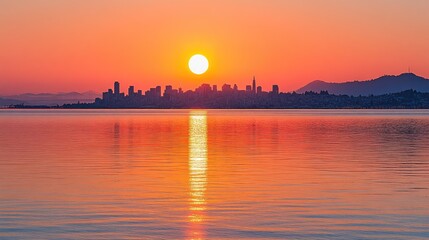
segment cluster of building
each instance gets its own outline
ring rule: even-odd
[[[273,85],[272,90],[268,92],[264,92],[260,86],[256,86],[256,82],[254,78],[252,85],[247,85],[245,90],[238,89],[237,85],[232,86],[225,83],[219,91],[216,85],[203,84],[193,91],[191,90],[184,92],[180,89],[175,89],[171,86],[166,86],[163,92],[160,86],[150,89],[143,94],[142,90],[135,91],[134,86],[129,86],[127,95],[120,92],[120,83],[115,81],[114,88],[104,92],[102,98],[98,98],[92,103],[86,103],[66,104],[61,107],[65,108],[154,108],[165,109],[174,108],[181,109],[196,108],[219,109],[315,109],[360,108],[408,108],[406,109],[416,108],[420,109],[429,108],[429,93],[422,93],[410,90],[392,94],[361,96],[356,97],[345,95],[338,95],[330,94],[326,91],[322,91],[318,93],[310,91],[301,94],[294,92],[280,93],[278,85]],[[26,107],[23,104],[19,107]]]
[[[95,104],[101,107],[144,107],[151,106],[158,107],[161,105],[169,104],[173,106],[178,105],[190,105],[190,102],[195,102],[196,97],[200,101],[206,101],[210,99],[213,102],[221,102],[216,98],[226,98],[234,101],[238,101],[238,98],[255,98],[256,96],[269,95],[279,95],[279,89],[278,85],[273,85],[271,92],[264,92],[261,86],[257,86],[255,77],[253,77],[252,85],[247,85],[245,90],[240,90],[237,85],[224,84],[220,91],[216,85],[203,84],[193,91],[191,90],[184,92],[181,88],[175,89],[170,85],[166,86],[162,93],[161,85],[148,90],[143,94],[142,90],[135,91],[134,86],[129,86],[127,95],[120,91],[120,83],[115,81],[113,90],[111,89],[103,93],[102,98],[97,98]]]

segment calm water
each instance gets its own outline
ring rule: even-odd
[[[0,239],[257,239],[429,239],[429,111],[299,110],[100,110],[0,110]]]

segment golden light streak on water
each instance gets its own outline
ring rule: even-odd
[[[191,111],[189,118],[189,179],[190,191],[189,212],[190,210],[189,221],[190,225],[189,232],[189,239],[204,239],[204,233],[203,224],[205,215],[206,205],[205,195],[207,183],[207,119],[206,112],[202,111]]]

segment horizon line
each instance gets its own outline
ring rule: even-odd
[[[382,77],[391,76],[395,76],[395,77],[407,74],[411,74],[425,79],[428,80],[426,77],[420,76],[413,72],[407,71],[408,72],[403,72],[397,75],[393,74],[385,74],[376,78],[374,78],[366,80],[347,80],[343,82],[329,82],[325,80],[321,80],[319,79],[313,80],[305,84],[301,87],[295,90],[288,91],[282,92],[280,93],[290,93],[295,92],[311,83],[318,81],[329,83],[340,84],[344,83],[359,82],[363,82],[375,80]],[[70,91],[45,92],[25,92],[10,94],[0,94],[0,97],[7,97],[20,95],[31,94],[37,95],[50,94],[65,94],[76,93],[81,94],[88,93],[101,94],[105,91],[98,92],[100,91],[91,90],[77,91],[72,90]],[[218,84],[202,83],[200,85],[194,88],[186,89],[186,91],[182,89],[184,92],[189,91],[193,91],[197,88],[205,84],[207,84],[211,86],[218,86]],[[165,84],[163,85],[157,85],[154,87],[161,86],[161,87],[174,86],[171,84]],[[224,83],[223,84],[223,85],[227,84],[230,85],[234,85],[236,84]],[[121,80],[113,80],[113,82],[117,82]],[[272,86],[275,85],[280,86],[279,84],[272,84]],[[251,75],[253,76],[252,80],[257,75]],[[132,86],[136,86],[134,85],[129,85],[129,87]],[[253,84],[251,84],[245,85],[245,87],[249,85]],[[182,87],[178,87],[179,90]],[[148,90],[152,88],[151,86]]]

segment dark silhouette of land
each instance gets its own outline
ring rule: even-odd
[[[53,106],[79,102],[89,103],[94,102],[95,98],[100,96],[100,94],[92,91],[89,91],[81,93],[75,92],[51,93],[27,93],[14,95],[10,95],[2,97],[0,97],[0,106],[15,104],[19,104],[45,106]]]
[[[429,80],[417,76],[411,73],[407,73],[396,76],[385,76],[372,81],[331,84],[320,84],[317,89],[324,89],[328,87],[334,91],[347,91],[356,90],[351,94],[331,94],[329,90],[294,92],[284,93],[279,91],[279,85],[273,85],[270,91],[263,91],[262,87],[256,85],[256,79],[246,86],[245,90],[239,89],[237,85],[224,84],[220,89],[215,85],[203,84],[194,90],[182,91],[182,89],[175,89],[169,85],[162,89],[160,85],[144,92],[140,90],[135,91],[134,86],[130,86],[126,94],[120,91],[120,82],[115,82],[113,88],[103,93],[102,98],[97,98],[91,103],[82,103],[66,104],[56,107],[63,108],[161,108],[167,109],[172,108],[199,108],[238,109],[296,109],[300,108],[307,109],[366,108],[429,108],[429,93],[421,92],[415,90],[429,91]],[[29,106],[18,104],[9,107],[19,108],[48,107],[46,106]],[[373,92],[386,92],[390,93],[382,94],[367,94]],[[300,90],[316,85],[313,82]],[[354,95],[359,91],[367,93],[358,96]],[[388,91],[398,91],[393,93]]]
[[[16,99],[4,98],[0,98],[0,106],[15,105],[23,104],[25,102]]]
[[[365,81],[358,81],[339,83],[330,83],[318,80],[312,82],[297,90],[297,93],[304,93],[310,91],[316,92],[327,91],[330,93],[340,95],[361,96],[379,95],[399,92],[411,89],[421,92],[429,92],[429,80],[411,73],[404,73],[397,76],[387,75],[376,79]]]

